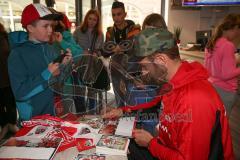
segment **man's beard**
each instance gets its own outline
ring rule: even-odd
[[[149,65],[153,65],[152,68],[155,68],[153,70],[145,72],[146,73],[142,72],[142,76],[141,77],[142,81],[148,85],[161,85],[167,82],[166,78],[167,74],[167,70],[165,66],[163,65],[151,64]]]
[[[167,76],[163,75],[159,77],[156,76],[158,75],[153,75],[149,72],[141,76],[142,82],[143,80],[144,85],[156,85],[158,86],[163,84],[167,82],[166,77]]]
[[[159,75],[159,77],[157,77],[157,74],[153,75],[149,72],[146,74],[142,75],[141,80],[142,78],[143,83],[143,87],[142,85],[141,88],[145,88],[145,86],[155,86],[157,88],[156,91],[158,94],[159,95],[163,95],[169,92],[173,89],[173,87],[170,82],[169,84],[168,81],[166,79],[167,72],[166,72],[163,74]]]

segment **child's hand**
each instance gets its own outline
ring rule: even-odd
[[[48,65],[48,70],[53,74],[51,75],[56,76],[60,74],[59,63],[51,63]]]
[[[70,49],[66,49],[67,53],[66,51],[65,56],[62,62],[63,64],[67,64],[71,62],[72,62],[72,54]],[[63,54],[63,53],[62,52],[62,54]]]
[[[61,33],[59,32],[55,32],[54,35],[55,39],[57,42],[61,42],[63,39],[63,37]]]

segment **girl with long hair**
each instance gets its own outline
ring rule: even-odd
[[[80,27],[77,27],[73,34],[74,37],[76,42],[82,47],[83,47],[85,53],[89,53],[91,46],[92,41],[94,38],[94,36],[97,36],[96,43],[95,41],[95,46],[92,48],[95,50],[101,49],[103,42],[103,34],[102,30],[101,21],[100,15],[98,11],[94,9],[90,9],[87,13],[82,24],[81,23]]]
[[[83,48],[84,52],[84,56],[81,63],[85,63],[82,65],[86,67],[85,71],[80,71],[82,74],[81,78],[81,83],[87,86],[87,101],[85,104],[85,109],[81,108],[84,106],[80,106],[75,103],[76,108],[77,112],[81,111],[86,111],[90,113],[96,113],[101,110],[103,99],[102,92],[109,89],[109,80],[107,70],[103,64],[99,65],[99,61],[101,64],[101,60],[99,59],[100,55],[98,54],[102,48],[103,44],[103,40],[104,38],[102,29],[101,24],[101,20],[100,15],[98,11],[94,9],[90,9],[87,13],[82,24],[74,31],[73,35],[76,42]],[[90,77],[90,81],[86,81],[85,77]]]
[[[233,106],[236,97],[237,83],[237,77],[240,76],[240,68],[236,64],[235,54],[236,52],[236,47],[234,43],[240,35],[240,14],[230,14],[225,17],[217,27],[212,37],[209,41],[206,46],[205,53],[205,57],[204,64],[208,71],[210,75],[209,80],[214,86],[222,99],[224,103],[227,114],[229,116]]]

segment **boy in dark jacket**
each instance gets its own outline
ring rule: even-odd
[[[27,30],[28,34],[28,40],[16,47],[12,50],[8,59],[8,70],[11,84],[16,101],[17,106],[21,121],[29,119],[33,116],[45,114],[49,114],[54,115],[53,94],[53,90],[51,87],[56,79],[60,74],[60,68],[61,64],[66,64],[70,62],[72,58],[71,54],[69,49],[62,61],[54,61],[59,55],[48,43],[50,38],[52,34],[52,24],[54,19],[59,18],[59,14],[53,14],[48,8],[41,4],[30,4],[23,9],[21,22],[23,27]]]

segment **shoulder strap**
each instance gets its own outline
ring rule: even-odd
[[[96,32],[94,32],[93,37],[90,48],[90,49],[92,53],[95,49],[95,45],[97,38],[98,37]]]

